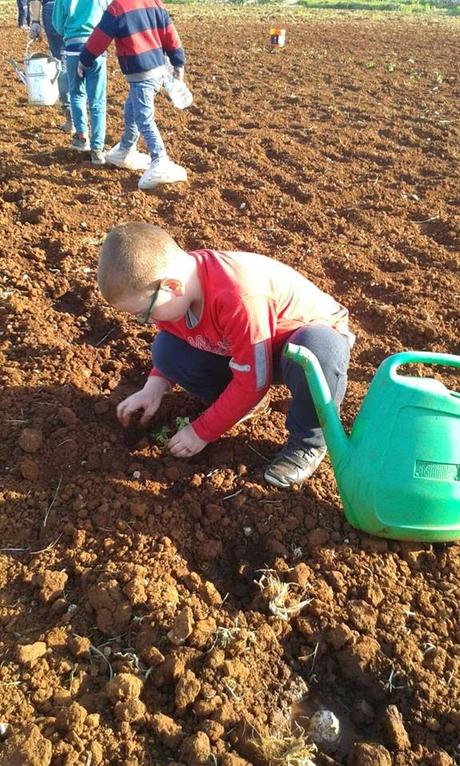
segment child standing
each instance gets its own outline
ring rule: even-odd
[[[335,402],[339,406],[345,393],[350,352],[355,337],[348,331],[348,311],[294,269],[267,257],[250,253],[199,250],[192,252],[183,251],[164,230],[146,223],[131,223],[114,228],[104,241],[98,267],[98,284],[103,297],[112,305],[131,314],[142,324],[155,324],[160,330],[152,346],[153,367],[145,387],[119,404],[117,413],[122,425],[127,426],[133,412],[142,411],[143,425],[154,415],[170,385],[176,383],[205,402],[207,408],[198,418],[169,439],[169,449],[176,457],[192,457],[242,419],[262,400],[272,383],[285,383],[292,395],[286,423],[290,439],[264,472],[269,483],[282,488],[301,483],[311,476],[326,455],[325,443],[302,367],[282,355],[286,343],[291,342],[309,348],[318,358]]]
[[[28,29],[29,21],[30,20],[28,4],[28,0],[17,0],[17,4],[18,18],[17,23],[19,28],[24,29]]]
[[[31,39],[36,39],[40,38],[42,33],[40,17],[42,17],[43,24],[45,31],[48,43],[52,56],[60,61],[61,65],[58,79],[59,95],[65,120],[61,127],[62,130],[67,133],[73,133],[73,125],[70,106],[70,99],[64,51],[64,43],[62,37],[57,33],[52,24],[52,17],[54,6],[54,0],[30,0],[29,6],[30,10],[30,30],[29,35]]]
[[[80,55],[80,64],[82,72],[93,66],[114,38],[120,67],[129,85],[129,93],[124,109],[124,131],[120,142],[107,153],[107,161],[115,166],[137,170],[145,170],[138,184],[140,189],[146,190],[164,183],[187,181],[187,171],[168,157],[162,138],[155,121],[154,108],[154,98],[161,88],[165,77],[165,53],[170,60],[177,78],[183,79],[185,55],[177,32],[161,0],[112,0],[97,27],[89,38]],[[141,134],[148,148],[150,157],[137,151],[137,142]]]
[[[91,151],[92,164],[101,165],[105,164],[104,146],[106,127],[106,57],[101,57],[86,71],[84,77],[78,76],[77,69],[80,52],[107,6],[109,0],[55,0],[52,18],[52,23],[57,32],[64,40],[72,116],[76,133],[72,140],[72,146],[78,151]],[[91,139],[89,139],[87,115],[86,111],[87,103],[89,104],[91,131]]]

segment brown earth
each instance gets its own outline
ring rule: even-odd
[[[180,416],[198,413],[198,404],[179,391],[169,395],[149,434],[135,428],[123,434],[114,415],[115,402],[142,383],[148,370],[150,334],[101,303],[94,284],[100,239],[113,224],[140,219],[164,225],[186,249],[202,246],[259,251],[296,266],[349,307],[357,337],[343,417],[349,428],[379,361],[405,347],[458,353],[459,261],[459,22],[431,18],[303,15],[289,8],[280,18],[287,27],[288,45],[282,53],[268,54],[265,45],[272,16],[269,11],[216,11],[193,8],[173,10],[189,56],[188,77],[196,99],[188,113],[175,112],[163,97],[158,98],[158,120],[171,155],[190,170],[189,184],[146,195],[137,190],[137,174],[93,166],[72,153],[59,129],[59,110],[28,107],[24,89],[6,62],[1,71],[1,350],[3,382],[1,432],[3,475],[0,566],[0,721],[11,725],[0,749],[0,766],[198,764],[267,764],[255,744],[294,712],[302,720],[324,705],[337,713],[344,733],[337,747],[319,746],[316,764],[448,766],[460,753],[459,545],[404,544],[366,537],[346,524],[328,462],[303,489],[283,493],[263,484],[262,469],[284,440],[284,392],[273,390],[270,413],[237,428],[188,463],[164,455],[151,435]],[[269,610],[261,570],[270,568],[290,584],[291,603],[308,600],[301,613],[284,622]],[[119,140],[125,85],[111,56],[108,146]],[[9,25],[2,33],[2,55],[22,58],[24,33]]]

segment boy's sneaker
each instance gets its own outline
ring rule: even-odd
[[[264,477],[267,482],[279,488],[287,488],[294,484],[301,484],[307,479],[311,477],[326,455],[327,449],[313,447],[307,448],[296,445],[293,441],[288,441],[284,448],[276,455],[264,473]]]
[[[152,162],[150,166],[145,172],[139,181],[138,186],[139,190],[146,190],[154,188],[158,185],[163,184],[183,182],[187,180],[187,172],[185,168],[175,163],[167,157],[157,161]]]
[[[128,149],[122,148],[119,142],[107,152],[106,157],[107,162],[117,167],[137,171],[146,170],[151,163],[150,155],[138,151],[135,144]]]
[[[91,163],[95,165],[105,165],[106,163],[106,156],[104,151],[102,150],[97,149],[95,150],[91,150]]]
[[[90,145],[88,137],[81,133],[77,133],[72,139],[71,143],[72,147],[78,151],[90,151]]]
[[[70,108],[63,108],[63,112],[65,120],[60,126],[60,128],[63,132],[71,134],[74,132],[74,127]]]

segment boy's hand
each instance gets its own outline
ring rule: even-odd
[[[39,21],[31,21],[30,26],[29,33],[29,37],[32,41],[33,40],[40,38],[41,34],[41,25]]]
[[[80,61],[79,61],[77,65],[77,75],[81,80],[85,75],[86,69]]]
[[[187,425],[175,434],[168,442],[168,448],[173,455],[177,457],[190,457],[200,452],[209,443],[199,438],[191,425]]]
[[[169,388],[169,383],[165,379],[155,376],[148,378],[144,388],[128,397],[117,405],[117,417],[125,429],[129,424],[131,416],[136,412],[142,410],[143,414],[140,421],[141,425],[146,425],[158,409],[164,394]]]

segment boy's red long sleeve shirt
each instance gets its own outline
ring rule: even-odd
[[[156,322],[157,327],[182,339],[195,348],[228,357],[233,378],[220,396],[192,425],[198,436],[207,442],[215,440],[236,423],[264,396],[272,382],[272,362],[274,353],[279,351],[295,329],[311,323],[327,324],[349,338],[351,345],[355,337],[348,331],[348,311],[302,275],[286,265],[265,256],[250,253],[198,250],[190,254],[195,257],[203,298],[202,316],[195,323],[189,314],[177,322]],[[154,367],[150,374],[161,377],[161,373]]]

